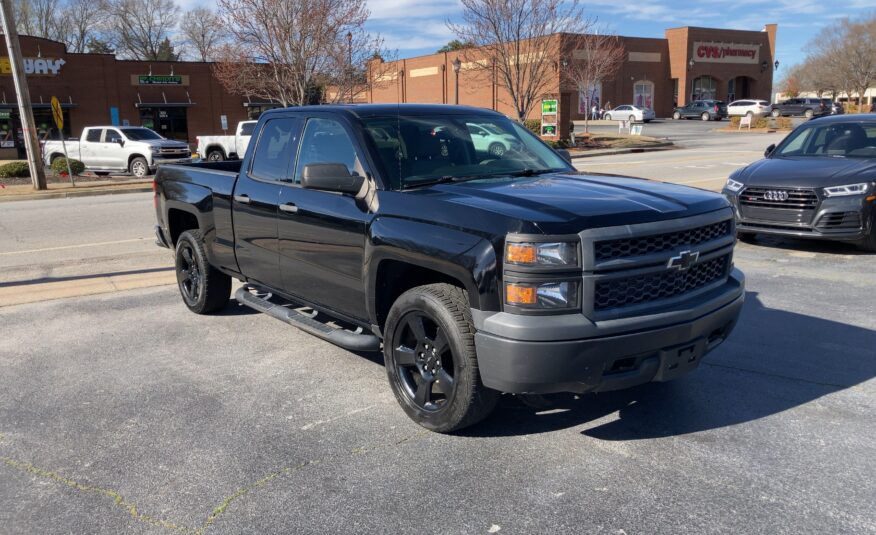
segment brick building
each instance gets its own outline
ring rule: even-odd
[[[653,108],[659,117],[670,117],[673,107],[697,99],[719,99],[727,102],[744,98],[771,99],[774,69],[777,24],[768,24],[760,31],[748,31],[685,27],[665,30],[665,38],[620,37],[627,56],[616,77],[593,91],[601,106],[611,107],[623,104],[637,104]],[[469,57],[457,74],[452,68],[454,60],[466,61],[459,51],[402,59],[381,67],[377,76],[369,82],[368,101],[375,102],[455,103],[457,99],[460,104],[491,108],[514,117],[514,109],[495,74],[473,65],[476,59]],[[552,48],[556,50],[554,74],[544,99],[557,99],[557,114],[549,118],[559,126],[559,136],[566,137],[570,121],[583,118],[587,100],[577,89],[561,82],[562,61],[581,61],[569,38],[556,34]],[[536,105],[528,118],[542,119],[542,108]],[[459,92],[456,96],[457,75]]]
[[[63,43],[22,35],[20,40],[36,122],[41,139],[55,134],[49,102],[54,95],[61,101],[64,112],[64,130],[66,135],[79,136],[83,127],[102,124],[139,125],[150,127],[167,137],[194,142],[196,135],[222,134],[221,116],[225,115],[231,131],[238,121],[257,116],[263,108],[275,106],[269,103],[249,101],[242,97],[229,94],[213,76],[210,63],[194,62],[153,62],[118,60],[114,55],[69,53]],[[21,125],[5,42],[0,45],[0,159],[23,157]]]

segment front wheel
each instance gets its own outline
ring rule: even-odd
[[[198,314],[208,314],[219,310],[225,307],[229,299],[231,291],[231,277],[215,269],[208,263],[203,244],[203,238],[199,230],[190,230],[182,233],[178,239],[175,251],[175,266],[179,290],[186,306],[192,311]]]
[[[701,120],[704,121],[709,121],[711,118],[709,114],[710,113],[704,112],[701,116]]]
[[[870,231],[866,238],[858,244],[859,248],[865,251],[870,252],[876,253],[876,219],[875,217],[872,223]]]
[[[611,114],[606,113],[603,117],[603,120],[611,121]]]
[[[470,426],[486,418],[495,408],[500,393],[483,386],[480,379],[474,341],[474,329],[467,297],[463,289],[447,284],[433,284],[414,288],[401,295],[393,305],[387,317],[384,344],[385,366],[392,391],[406,414],[419,425],[436,432],[446,433]]]
[[[148,164],[145,158],[141,157],[135,157],[131,162],[129,167],[130,173],[137,177],[140,178],[147,176],[149,172]]]
[[[673,120],[680,120],[682,117],[680,113],[680,112],[675,111],[672,116]]]
[[[771,114],[773,118],[778,118],[781,116],[781,112],[778,110],[772,110]]]

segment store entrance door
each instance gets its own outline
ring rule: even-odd
[[[166,138],[188,142],[187,111],[185,107],[145,107],[140,109],[140,122],[141,126],[152,129]]]

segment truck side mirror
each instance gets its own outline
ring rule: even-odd
[[[125,142],[124,138],[121,138],[121,137],[116,139],[116,141],[122,148],[125,144]]]
[[[305,165],[302,175],[302,186],[309,189],[354,194],[358,193],[361,189],[365,179],[362,176],[351,174],[345,164],[339,163],[314,163]]]
[[[569,151],[565,149],[556,149],[556,152],[567,162],[571,164],[572,163],[572,159],[571,155]]]
[[[766,149],[764,153],[764,157],[767,158],[771,155],[771,153],[775,150],[776,146],[775,144],[770,144]]]

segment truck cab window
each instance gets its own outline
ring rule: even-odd
[[[254,177],[267,180],[288,180],[290,164],[294,154],[294,147],[297,140],[296,122],[294,118],[285,117],[271,120],[266,122],[259,137],[258,144],[252,160],[251,173]]]
[[[115,130],[109,129],[106,130],[105,141],[107,143],[118,143],[122,138],[119,132]]]
[[[345,165],[350,173],[364,175],[364,170],[351,140],[341,124],[334,119],[312,118],[307,121],[302,139],[295,176],[295,182],[300,183],[305,165],[316,163],[341,163]]]
[[[86,141],[91,142],[100,142],[102,130],[100,129],[89,129],[86,136]]]

